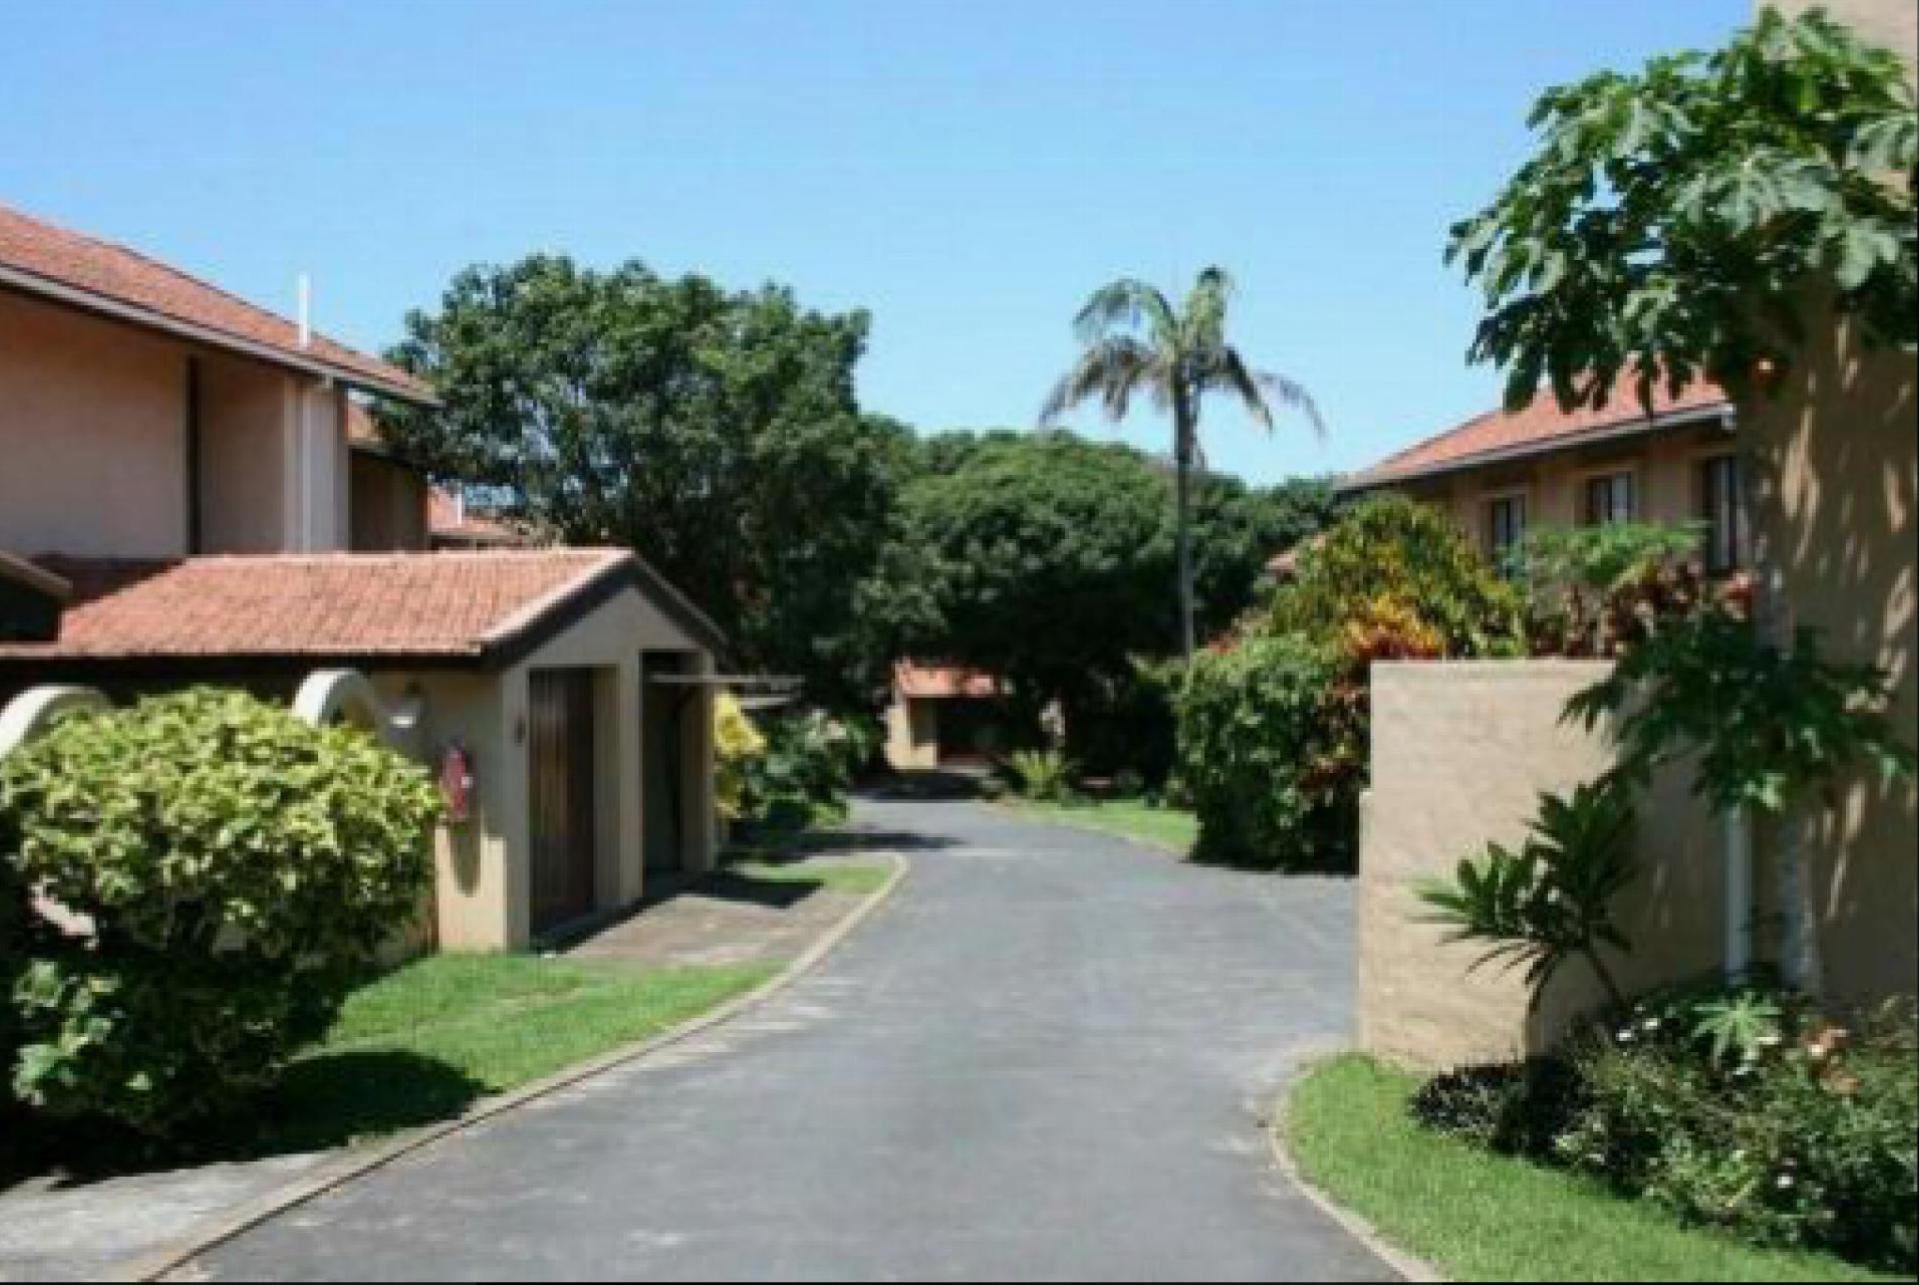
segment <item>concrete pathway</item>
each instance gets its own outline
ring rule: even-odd
[[[1273,879],[1191,867],[1119,841],[956,802],[874,802],[856,814],[873,844],[910,851],[915,870],[901,894],[817,973],[749,1016],[668,1053],[616,1071],[427,1149],[243,1236],[185,1271],[195,1279],[1297,1279],[1387,1279],[1392,1273],[1274,1172],[1259,1119],[1301,1052],[1347,1036],[1351,1017],[1351,887],[1335,881]]]

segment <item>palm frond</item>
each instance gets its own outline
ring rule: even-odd
[[[1075,319],[1075,331],[1083,343],[1093,344],[1116,329],[1132,329],[1144,322],[1158,344],[1167,345],[1177,333],[1177,318],[1171,303],[1159,289],[1136,278],[1123,278],[1103,286],[1090,297]]]
[[[1116,421],[1124,418],[1135,393],[1145,386],[1159,396],[1157,385],[1163,380],[1164,364],[1155,350],[1129,335],[1109,335],[1090,345],[1047,395],[1038,419],[1041,425],[1054,425],[1069,408],[1097,397],[1105,413]]]
[[[1251,369],[1236,349],[1226,347],[1219,351],[1208,372],[1208,385],[1235,393],[1250,414],[1264,427],[1270,430],[1274,424],[1274,408],[1281,407],[1296,410],[1304,415],[1318,436],[1325,436],[1325,425],[1315,402],[1303,386],[1280,375]]]
[[[1193,351],[1203,351],[1223,346],[1227,315],[1235,288],[1231,275],[1224,269],[1215,265],[1207,267],[1198,276],[1187,296],[1182,314],[1187,347]]]

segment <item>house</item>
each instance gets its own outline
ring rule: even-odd
[[[571,922],[635,902],[649,872],[704,868],[715,849],[709,709],[716,658],[725,645],[714,625],[643,562],[624,549],[433,549],[432,500],[423,480],[365,429],[363,397],[431,407],[434,392],[411,376],[138,253],[0,207],[0,711],[21,694],[76,683],[118,699],[190,683],[232,684],[369,726],[434,769],[457,806],[436,838],[435,936],[448,948],[515,949]]]
[[[895,665],[892,698],[885,715],[887,735],[884,757],[894,770],[926,770],[955,765],[976,765],[987,761],[1007,745],[998,702],[1002,689],[995,676],[962,667],[902,660]]]
[[[1708,570],[1723,575],[1751,565],[1752,537],[1732,402],[1718,386],[1696,384],[1677,397],[1659,391],[1647,407],[1634,392],[1621,391],[1604,410],[1563,411],[1550,395],[1542,395],[1520,411],[1491,411],[1396,453],[1338,484],[1340,494],[1350,497],[1391,489],[1445,508],[1493,562],[1503,561],[1531,527],[1592,525],[1615,521],[1698,523]]]

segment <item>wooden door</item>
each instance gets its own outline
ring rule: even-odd
[[[529,824],[531,840],[532,928],[537,934],[588,914],[595,908],[596,832],[593,680],[591,670],[535,670],[530,676],[529,709]]]

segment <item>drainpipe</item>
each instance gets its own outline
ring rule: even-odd
[[[1753,954],[1753,926],[1755,915],[1753,893],[1753,839],[1750,812],[1743,806],[1723,814],[1725,920],[1724,925],[1724,970],[1726,981],[1736,984],[1744,980],[1751,969]]]

